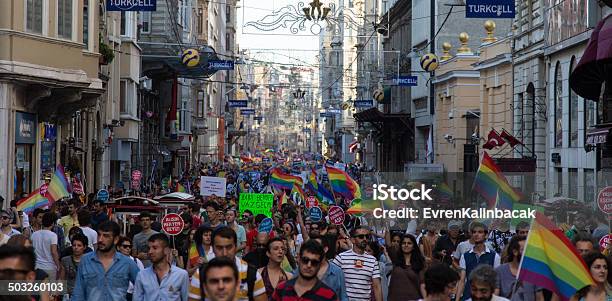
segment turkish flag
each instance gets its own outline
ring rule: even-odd
[[[487,141],[483,146],[483,148],[491,150],[492,149],[496,147],[502,146],[505,142],[499,134],[498,134],[494,129],[489,132]]]
[[[519,144],[521,145],[525,145],[504,129],[502,133],[501,132],[501,137],[504,139],[513,147]]]

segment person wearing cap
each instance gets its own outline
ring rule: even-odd
[[[17,234],[21,234],[20,232],[15,229],[11,226],[11,214],[10,212],[6,210],[2,210],[1,212],[0,210],[0,218],[1,230],[2,234],[6,235],[6,236],[10,237]]]
[[[460,232],[461,222],[457,221],[450,221],[448,224],[448,232],[437,240],[434,249],[434,256],[440,259],[440,261],[449,266],[453,263],[452,257],[452,253],[457,249],[457,247],[461,241]]]

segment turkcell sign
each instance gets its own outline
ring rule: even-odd
[[[209,63],[208,67],[209,69],[222,70],[234,70],[234,62],[230,60],[210,60]]]
[[[254,115],[255,113],[255,109],[241,109],[240,111],[241,115]]]
[[[395,81],[396,85],[401,86],[417,86],[418,81],[417,76],[400,76],[395,79]]]
[[[373,107],[373,100],[355,100],[354,103],[354,107],[359,108],[366,108]]]
[[[229,107],[232,108],[244,108],[248,106],[248,104],[247,100],[229,100],[228,103]]]
[[[327,113],[332,114],[342,114],[342,110],[340,109],[329,109],[328,108]]]
[[[466,18],[515,18],[515,0],[466,0]]]
[[[107,11],[156,11],[156,0],[106,0],[106,7]]]

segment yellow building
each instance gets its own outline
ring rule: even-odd
[[[20,194],[32,191],[40,185],[45,174],[53,171],[62,154],[72,151],[82,154],[88,153],[91,160],[91,144],[93,128],[86,126],[95,117],[87,114],[75,115],[82,109],[95,106],[104,88],[98,77],[100,55],[98,51],[99,1],[89,0],[30,1],[18,0],[2,0],[0,4],[0,140],[4,143],[0,147],[0,195],[9,200]]]

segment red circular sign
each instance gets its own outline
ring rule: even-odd
[[[600,249],[602,252],[607,249],[608,245],[609,245],[611,240],[612,240],[612,235],[608,234],[608,235],[602,237],[599,242]]]
[[[311,196],[309,197],[308,197],[305,206],[306,204],[306,208],[310,208],[315,207],[319,205],[318,201],[315,197]]]
[[[48,190],[48,185],[49,184],[45,183],[41,185],[40,190],[40,194],[44,197],[46,197]]]
[[[142,173],[138,170],[134,170],[132,173],[132,180],[136,180],[137,181],[141,179],[142,177]]]
[[[598,195],[598,206],[601,211],[607,214],[612,214],[612,186],[608,186],[601,190]]]
[[[175,235],[180,234],[184,227],[184,221],[178,214],[172,213],[169,214],[165,215],[162,220],[162,228],[165,233],[169,235]]]
[[[337,206],[333,206],[329,208],[329,212],[328,213],[329,219],[332,224],[339,225],[343,224],[345,217],[344,211],[341,207]]]

